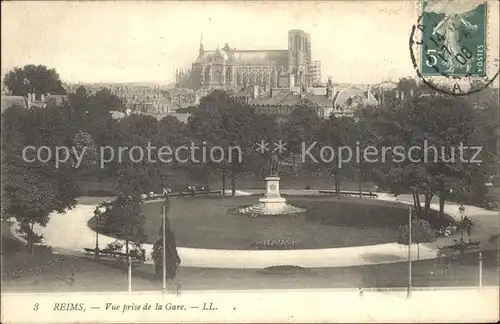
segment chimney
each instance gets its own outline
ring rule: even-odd
[[[289,76],[289,88],[292,89],[295,85],[295,75],[290,73]]]
[[[253,97],[251,98],[256,99],[254,98],[258,97],[259,93],[259,85],[253,85]]]

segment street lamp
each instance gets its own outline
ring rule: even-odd
[[[97,206],[95,210],[94,209],[94,214],[96,218],[97,223],[96,230],[96,239],[95,252],[95,256],[96,260],[99,260],[99,243],[98,238],[100,225],[99,223],[101,214],[105,212],[106,210],[105,208],[101,206]]]
[[[410,205],[409,209],[408,222],[408,281],[407,294],[407,298],[410,298],[412,294],[412,268],[411,255],[412,235],[412,208]]]
[[[460,240],[461,246],[463,243],[463,224],[465,207],[464,207],[462,203],[459,207],[460,217],[460,233],[461,235]]]

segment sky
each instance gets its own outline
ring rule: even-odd
[[[204,49],[215,49],[218,44],[222,48],[226,42],[235,49],[287,49],[288,29],[301,29],[311,34],[312,58],[322,62],[322,81],[331,76],[334,82],[363,83],[377,83],[384,80],[396,80],[403,77],[416,75],[411,63],[408,42],[411,29],[418,17],[418,3],[414,1],[372,1],[284,2],[148,2],[2,2],[2,76],[13,67],[28,64],[42,64],[57,70],[63,82],[140,82],[169,83],[175,81],[175,71],[179,68],[189,68],[197,56],[202,30]],[[498,51],[498,27],[490,28],[490,38],[495,44],[489,49]],[[498,14],[493,14],[491,19],[494,26],[498,26]],[[498,2],[492,2],[497,8],[492,11],[498,12]]]

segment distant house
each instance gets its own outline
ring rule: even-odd
[[[181,122],[183,123],[187,123],[189,118],[192,115],[188,113],[169,113],[165,115],[160,116],[163,117],[161,118],[168,116],[172,116],[176,118]]]
[[[68,96],[66,95],[62,95],[44,94],[28,93],[27,98],[27,102],[28,108],[32,109],[35,108],[44,108],[48,106],[49,105],[53,105],[57,106],[63,104],[67,99],[68,101]]]
[[[339,90],[334,101],[334,114],[341,113],[352,114],[355,109],[359,106],[378,106],[379,102],[372,93],[370,88],[365,89],[358,87],[351,86],[343,89]]]
[[[254,86],[252,94],[248,102],[259,113],[275,115],[279,119],[286,119],[300,102],[308,102],[313,104],[319,116],[323,118],[328,118],[332,115],[337,116],[351,116],[356,108],[360,105],[372,105],[377,106],[380,104],[371,91],[370,87],[352,86],[347,85],[343,87],[336,86],[329,80],[328,84],[324,87],[319,87],[303,88],[299,87],[287,88],[278,88],[263,92],[259,91],[258,86]],[[241,93],[238,97],[242,97]]]
[[[1,113],[2,113],[6,110],[12,106],[17,105],[23,108],[27,109],[28,107],[28,103],[26,98],[22,96],[1,96]]]
[[[110,111],[111,117],[111,118],[116,119],[121,119],[127,116],[127,114],[123,112],[117,111]]]
[[[245,91],[237,91],[239,92],[235,92],[229,93],[229,96],[239,102],[244,104],[248,104],[250,99],[253,97],[247,92]]]
[[[64,103],[64,102],[68,100],[68,96],[66,95],[53,95],[49,94],[45,96],[44,101],[46,105],[60,105]]]

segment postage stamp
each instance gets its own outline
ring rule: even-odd
[[[495,10],[496,4],[483,0],[436,1],[432,0],[420,0],[419,5],[419,13],[417,21],[412,27],[410,35],[410,56],[417,75],[423,83],[434,90],[447,94],[458,96],[466,96],[483,90],[497,79],[500,67],[499,63],[498,42],[489,35],[498,28]]]
[[[481,77],[486,74],[485,69],[487,48],[486,35],[487,1],[445,1],[421,0],[422,18],[419,26],[422,32],[422,42],[420,66],[423,75],[427,76],[447,74],[451,76],[477,76]]]

